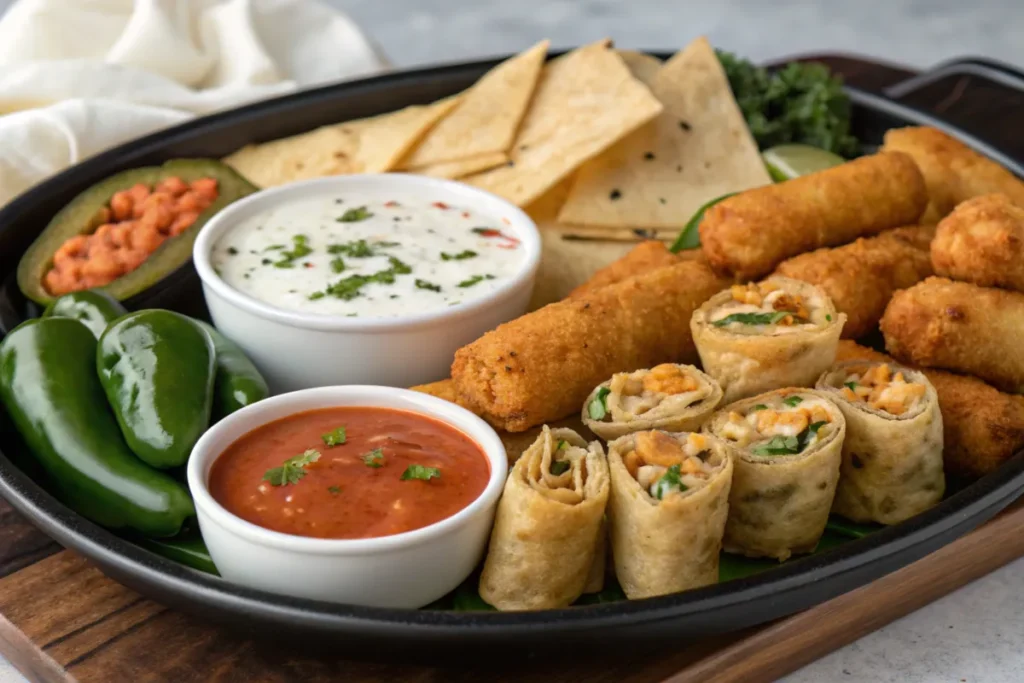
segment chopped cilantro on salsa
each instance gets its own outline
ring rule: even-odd
[[[274,486],[295,484],[307,474],[304,467],[319,460],[321,455],[318,451],[310,449],[301,454],[285,460],[282,466],[269,469],[264,474],[262,479]]]

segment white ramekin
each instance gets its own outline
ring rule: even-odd
[[[483,557],[508,469],[505,448],[495,431],[478,417],[452,403],[418,392],[379,386],[348,386],[307,389],[266,399],[230,415],[211,427],[194,447],[187,468],[188,483],[195,502],[201,533],[217,569],[225,579],[247,586],[286,595],[365,606],[419,608],[449,593],[470,575]],[[480,446],[488,459],[491,474],[483,493],[468,506],[452,516],[421,529],[381,538],[332,540],[298,536],[265,529],[244,520],[225,509],[209,493],[208,480],[212,464],[228,446],[247,433],[271,421],[304,411],[341,406],[380,407],[412,411],[441,421],[460,430]]]
[[[343,384],[375,384],[391,386],[411,386],[447,377],[456,350],[501,323],[522,315],[527,308],[540,262],[541,240],[535,224],[524,212],[497,196],[462,183],[410,174],[374,174],[339,176],[304,181],[260,191],[226,207],[203,227],[194,243],[193,262],[202,281],[205,300],[216,328],[239,344],[264,375],[274,392]],[[354,318],[293,312],[271,306],[231,287],[214,272],[209,256],[218,239],[241,221],[292,200],[321,196],[331,197],[385,192],[396,199],[425,199],[449,203],[506,221],[501,226],[521,241],[523,252],[521,267],[506,283],[487,295],[449,308],[391,318]]]

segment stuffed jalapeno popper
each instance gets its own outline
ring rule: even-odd
[[[600,443],[596,441],[589,443],[572,429],[550,429],[546,424],[537,440],[525,450],[510,471],[497,511],[479,587],[481,597],[499,610],[536,610],[568,606],[577,599],[593,580],[592,565],[605,560],[596,553],[605,545],[600,535],[609,493],[608,463]]]
[[[837,344],[847,316],[837,311],[831,299],[818,287],[798,280],[775,276],[758,283],[736,285],[713,296],[692,315],[690,327],[705,372],[717,380],[723,389],[725,403],[769,390],[791,386],[811,386],[821,374],[834,363]]]
[[[721,387],[713,378],[692,366],[677,364],[662,364],[649,369],[644,369],[629,373],[617,373],[593,391],[583,406],[582,421],[595,434],[606,440],[611,440],[632,432],[655,429],[671,432],[696,431],[721,402],[723,394]]]
[[[701,434],[655,431],[639,432],[620,437],[609,444],[609,464],[612,491],[609,506],[610,536],[616,576],[627,597],[635,599],[681,591],[716,583],[718,579],[719,555],[728,512],[733,465],[723,444],[716,439]]]
[[[735,465],[724,543],[726,551],[753,557],[769,557],[784,561],[793,554],[813,551],[823,533],[833,501],[840,470],[841,452],[846,426],[843,414],[823,393],[808,389],[785,388],[736,402],[717,412],[704,427],[704,431],[723,440],[730,451]]]
[[[894,524],[901,522],[935,505],[942,499],[945,489],[943,466],[943,422],[935,389],[922,373],[883,362],[854,361],[839,364],[820,378],[817,387],[837,404],[846,419],[846,434],[843,443],[840,476],[832,511],[855,521]]]

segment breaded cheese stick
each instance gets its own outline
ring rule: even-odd
[[[909,226],[885,231],[874,237],[862,238],[844,246],[820,249],[788,259],[779,265],[775,274],[807,282],[818,286],[831,298],[837,310],[847,315],[847,321],[842,332],[842,338],[858,339],[876,327],[893,293],[897,290],[909,287],[932,274],[929,246],[935,231],[934,226]]]
[[[594,387],[613,374],[666,362],[693,363],[698,358],[689,327],[690,317],[702,303],[729,283],[700,261],[687,261],[601,288],[578,298],[554,303],[502,325],[456,352],[451,374],[459,397],[475,412],[505,431],[517,432],[576,413]]]
[[[613,284],[634,276],[643,274],[659,268],[676,264],[684,259],[670,251],[663,242],[656,240],[648,240],[639,244],[620,258],[595,272],[586,282],[575,289],[570,293],[568,298],[576,298],[597,288]]]
[[[961,203],[939,223],[935,239],[931,246],[931,258],[936,274],[982,286],[1004,287],[1024,293],[1024,206],[1017,206],[1005,195],[999,193],[979,196]]]
[[[983,476],[993,471],[1024,447],[1024,398],[1003,393],[979,379],[934,369],[921,369],[936,390],[943,422],[944,468],[947,474],[974,479]],[[837,362],[860,360],[892,362],[892,357],[843,339],[837,349]]]
[[[883,153],[860,158],[832,168],[777,184],[748,190],[715,204],[707,210],[699,228],[703,251],[716,271],[734,274],[741,280],[755,279],[769,273],[785,259],[822,247],[839,245],[895,227],[916,223],[927,203],[927,192],[920,172],[910,156],[898,153]]]
[[[958,140],[935,128],[923,126],[892,129],[885,134],[882,151],[907,153],[914,159],[923,174],[930,200],[923,222],[935,223],[950,212],[958,204],[973,197],[994,192],[1004,193],[1017,205],[1024,207],[1024,183],[1000,165],[976,152]]]
[[[1009,393],[1021,393],[1024,388],[1024,349],[1021,345],[1020,333],[1024,326],[1024,294],[957,282],[938,277],[931,277],[912,287],[897,292],[889,303],[880,323],[887,350],[899,360],[924,367],[935,367],[976,376]]]

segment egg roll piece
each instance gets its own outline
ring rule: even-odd
[[[713,378],[691,365],[662,364],[650,369],[638,370],[631,373],[617,373],[609,380],[596,387],[584,403],[581,418],[585,426],[602,439],[611,440],[629,433],[656,429],[671,432],[687,432],[697,430],[721,402],[723,394],[721,387]]]
[[[773,185],[748,190],[720,202],[707,209],[699,228],[703,251],[716,270],[733,274],[741,281],[765,276],[787,258],[822,247],[839,245],[892,228],[916,223],[927,203],[927,192],[920,171],[909,156],[899,153],[885,153],[863,157],[828,169]]]
[[[938,277],[931,277],[912,287],[898,292],[893,296],[880,323],[887,350],[900,361],[924,367],[934,367],[976,376],[1007,392],[1018,394],[1024,392],[1024,347],[1019,343],[1021,331],[1024,327],[1024,294],[979,286]]]
[[[698,357],[688,328],[690,316],[703,301],[729,284],[702,262],[694,260],[658,269],[597,290],[576,299],[554,303],[503,325],[457,351],[451,371],[457,393],[470,409],[505,431],[517,432],[576,413],[594,387],[613,373],[647,367],[664,362],[694,363]]]
[[[1024,293],[1024,206],[1015,205],[1005,194],[989,194],[970,199],[960,204],[939,223],[935,239],[931,245],[931,258],[936,274],[982,286],[1007,288]]]
[[[820,378],[817,385],[841,410],[846,421],[846,432],[842,447],[842,464],[832,511],[854,521],[896,524],[927,510],[941,501],[945,490],[943,463],[943,422],[935,389],[923,373],[884,362],[851,361],[838,364]]]
[[[911,156],[922,172],[930,200],[923,221],[934,223],[948,214],[956,205],[973,197],[994,192],[1004,193],[1015,204],[1024,208],[1024,183],[1005,168],[940,130],[930,127],[908,127],[890,130],[885,134],[882,151],[902,152]]]
[[[842,338],[856,339],[862,337],[875,329],[893,293],[897,290],[911,286],[932,274],[930,244],[935,232],[935,226],[910,226],[885,231],[874,237],[861,238],[847,245],[831,248],[824,248],[783,261],[776,270],[775,274],[811,283],[821,288],[833,302],[837,310],[846,314],[847,319],[842,331]]]
[[[545,425],[540,436],[520,457],[510,471],[498,506],[479,586],[480,597],[501,611],[549,609],[568,606],[581,595],[589,579],[600,541],[599,537],[610,489],[607,459],[599,441],[588,443],[575,431],[568,429],[551,429]]]
[[[975,479],[992,472],[1024,447],[1024,397],[1003,393],[979,379],[935,369],[917,368],[926,376],[936,390],[943,423],[943,441],[944,469],[947,475]],[[837,353],[837,361],[858,360],[872,360],[895,363],[889,356],[849,341],[841,341]]]
[[[656,430],[635,433],[620,437],[609,444],[609,464],[612,488],[609,509],[610,536],[616,576],[628,598],[636,599],[682,591],[716,583],[718,579],[720,550],[728,512],[733,465],[722,443],[705,435],[689,433],[668,433]]]
[[[673,265],[680,262],[680,257],[670,252],[663,242],[655,240],[651,240],[640,243],[623,256],[610,264],[596,271],[586,282],[570,292],[569,298],[575,298],[583,295],[597,288],[620,282],[630,277],[644,274],[662,267]]]
[[[725,551],[753,557],[768,557],[784,561],[793,554],[813,552],[824,530],[833,501],[839,476],[846,425],[843,412],[822,393],[811,389],[785,388],[736,402],[716,412],[702,430],[722,439],[730,451],[735,467],[729,503],[730,509],[724,540]]]
[[[789,386],[812,386],[820,375],[833,364],[837,345],[846,317],[837,311],[828,296],[819,288],[810,283],[774,276],[762,282],[734,286],[713,296],[694,313],[690,327],[704,370],[722,386],[725,403],[773,389]]]

